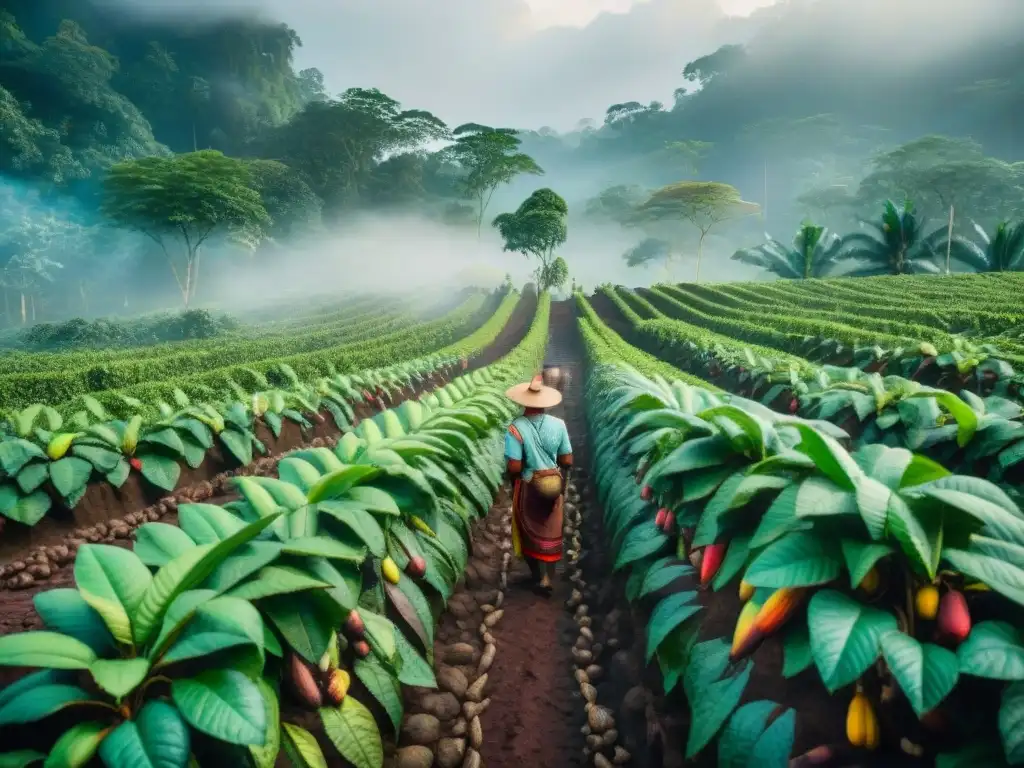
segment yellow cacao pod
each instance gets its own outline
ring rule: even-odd
[[[848,741],[854,746],[873,750],[879,746],[880,740],[879,724],[875,713],[865,694],[859,691],[852,698],[848,711],[846,728]]]
[[[867,594],[872,595],[877,591],[881,583],[881,579],[877,569],[873,567],[865,574],[858,587]]]
[[[927,585],[919,589],[916,594],[915,601],[915,606],[918,616],[929,621],[935,619],[938,611],[940,599],[938,589],[932,585]]]
[[[739,588],[739,596],[742,601],[747,602],[754,595],[755,591],[754,587],[745,581],[741,581]]]
[[[394,560],[389,557],[385,557],[382,562],[382,574],[387,581],[393,584],[398,584],[401,574],[400,570]]]
[[[427,523],[420,518],[414,515],[411,516],[411,521],[414,527],[421,532],[430,537],[436,537],[436,533],[431,529]]]
[[[343,669],[336,669],[331,674],[327,688],[327,697],[334,706],[339,706],[346,696],[350,686],[351,678],[349,672]]]
[[[83,433],[60,433],[53,436],[49,442],[46,449],[47,456],[52,460],[56,461],[64,457],[70,448],[74,440]]]

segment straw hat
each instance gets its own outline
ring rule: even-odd
[[[506,395],[512,401],[524,407],[546,409],[558,405],[562,399],[562,394],[557,390],[544,384],[542,375],[536,375],[530,382],[518,384],[507,390]]]

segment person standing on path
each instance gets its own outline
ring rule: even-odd
[[[535,585],[547,595],[552,591],[555,565],[562,557],[563,498],[567,474],[573,463],[572,449],[565,421],[544,412],[562,402],[562,395],[558,390],[543,383],[543,376],[537,375],[529,382],[514,386],[506,392],[506,397],[525,408],[524,414],[515,419],[508,428],[505,439],[505,453],[508,473],[513,482],[512,519],[512,542],[515,555],[524,558],[529,566]]]

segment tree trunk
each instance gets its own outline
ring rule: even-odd
[[[695,283],[699,285],[700,279],[700,270],[701,266],[703,242],[707,233],[702,231],[702,233],[698,245],[698,251],[696,268]]]
[[[4,306],[4,310],[5,324],[10,325],[10,308],[9,295],[6,286],[3,289]]]
[[[26,301],[26,297],[24,292],[21,292],[20,297],[20,308],[21,324],[23,325],[27,324]]]
[[[84,285],[84,281],[80,281],[79,286],[80,297],[82,302],[83,312],[86,315],[88,315],[88,301]]]
[[[36,321],[36,307],[34,298],[34,294],[29,296],[30,307],[31,313],[31,319],[34,325]]]

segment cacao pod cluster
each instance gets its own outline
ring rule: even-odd
[[[655,518],[655,523],[656,527],[667,535],[671,534],[674,529],[675,521],[675,515],[670,509],[663,507],[657,510]]]
[[[364,658],[368,656],[371,650],[365,638],[365,625],[357,610],[353,609],[347,618],[343,628],[343,633],[348,640],[353,651],[357,657]]]
[[[340,706],[348,691],[351,681],[351,677],[348,671],[328,664],[326,669],[310,664],[293,652],[288,653],[288,680],[293,694],[301,704],[311,710],[316,710],[324,706]]]
[[[966,599],[963,593],[955,589],[949,589],[940,598],[939,589],[934,585],[927,585],[918,589],[915,598],[915,608],[918,616],[924,620],[936,620],[936,639],[956,646],[965,640],[971,631],[972,621]]]

